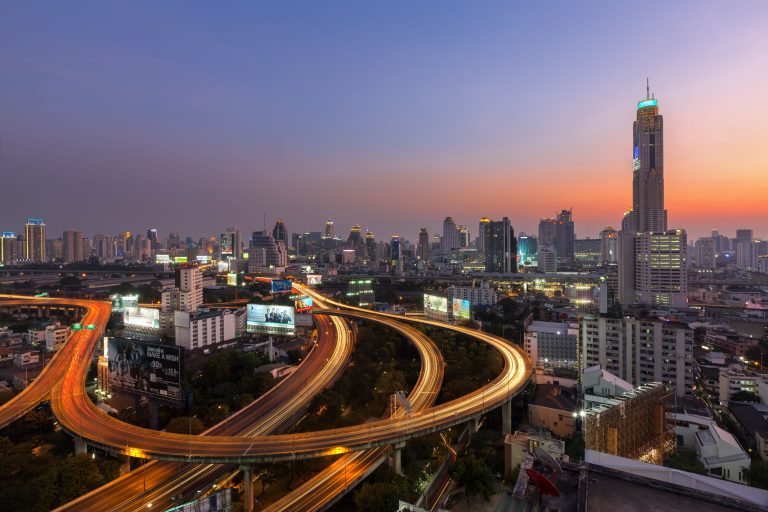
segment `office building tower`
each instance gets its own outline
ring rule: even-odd
[[[477,248],[482,258],[484,256],[485,244],[485,240],[486,226],[491,220],[487,217],[482,217],[479,222],[478,241],[478,246]]]
[[[662,233],[667,231],[667,213],[664,207],[663,117],[659,112],[658,101],[650,95],[648,87],[646,99],[638,103],[636,119],[633,124],[633,205],[628,227],[635,232],[651,232]]]
[[[443,228],[442,246],[443,253],[447,254],[460,248],[460,234],[452,217],[449,216],[444,219]]]
[[[158,235],[158,231],[155,227],[147,230],[146,237],[149,242],[150,246],[150,255],[152,258],[156,255],[158,250],[160,249],[160,245]]]
[[[470,243],[470,232],[465,226],[461,225],[457,227],[459,238],[459,248],[465,248],[469,247]]]
[[[285,247],[289,247],[288,233],[285,225],[283,219],[277,219],[272,231],[272,236],[275,241],[282,241]]]
[[[508,218],[504,217],[501,221],[491,221],[482,225],[485,230],[484,239],[485,271],[497,273],[512,273],[517,272],[517,241],[514,234],[514,231]]]
[[[624,216],[619,237],[619,302],[623,304],[635,303],[671,307],[685,307],[687,300],[687,238],[684,229],[667,230],[667,213],[664,207],[663,151],[663,120],[659,112],[658,101],[647,92],[646,99],[638,103],[636,120],[633,125],[633,209]]]
[[[558,257],[561,261],[573,261],[575,258],[575,228],[572,214],[572,210],[563,210],[556,216],[555,231],[555,246]]]
[[[390,262],[392,270],[402,270],[401,241],[399,235],[392,235],[390,242]]]
[[[758,258],[760,255],[760,240],[744,239],[740,239],[737,233],[736,244],[736,268],[741,270],[754,271],[752,272],[758,271]],[[747,230],[751,233],[751,230]]]
[[[327,222],[326,220],[323,236],[324,239],[333,239],[334,237],[334,225],[333,221],[329,219]]]
[[[521,232],[518,238],[518,247],[519,263],[522,265],[531,265],[536,259],[538,248],[538,242],[537,237]]]
[[[579,323],[570,323],[533,321],[525,327],[524,340],[524,347],[535,366],[550,367],[562,367],[579,368]]]
[[[636,387],[652,382],[660,382],[673,388],[678,396],[691,395],[693,385],[693,330],[684,323],[673,321],[667,321],[652,317],[640,319],[629,316],[615,318],[611,317],[587,315],[581,321],[582,368],[586,368],[597,365],[618,377],[631,383]]]
[[[270,233],[263,231],[253,232],[249,247],[249,260],[248,264],[249,272],[257,272],[261,269],[269,268],[284,267],[287,262],[287,255],[283,241],[275,242]]]
[[[168,250],[172,250],[181,248],[181,240],[179,234],[175,232],[170,232],[168,238]]]
[[[25,227],[25,234],[24,259],[33,262],[46,262],[46,226],[42,218],[28,218]]]
[[[711,238],[700,238],[695,242],[694,249],[694,262],[697,267],[703,269],[714,269],[716,265],[715,239]]]
[[[93,251],[93,246],[92,242],[89,238],[85,237],[82,240],[82,252],[84,261],[88,261],[94,256]]]
[[[753,230],[749,229],[736,229],[736,237],[735,239],[738,244],[738,242],[751,241],[753,238]]]
[[[9,265],[15,263],[18,258],[16,251],[17,241],[17,235],[13,232],[2,232],[0,235],[0,264],[5,265]]]
[[[712,238],[715,244],[715,250],[716,254],[717,254],[731,250],[730,239],[726,236],[720,234],[719,230],[712,230],[711,238]]]
[[[62,241],[63,261],[65,264],[69,264],[77,262],[81,262],[85,259],[83,252],[83,234],[76,230],[66,230],[63,234]]]
[[[576,263],[582,266],[595,266],[599,264],[602,252],[602,241],[598,239],[585,238],[587,239],[576,239],[574,245],[574,259]]]
[[[607,265],[616,264],[618,261],[618,233],[614,228],[609,226],[603,229],[600,233],[601,249],[600,263],[603,265]]]
[[[426,228],[421,228],[419,234],[417,249],[417,258],[422,261],[429,261],[430,247],[430,242],[428,233]]]
[[[374,263],[378,261],[377,254],[376,242],[374,234],[370,231],[367,231],[365,235],[365,246],[367,258],[370,263]]]
[[[556,250],[551,246],[547,246],[545,247],[539,247],[537,254],[537,271],[544,273],[556,273],[558,269],[558,262]]]

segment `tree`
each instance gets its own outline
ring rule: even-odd
[[[452,478],[456,481],[459,486],[464,488],[465,499],[469,508],[469,496],[481,493],[487,502],[493,494],[493,477],[490,469],[484,461],[476,458],[473,452],[469,452],[466,456],[462,457],[454,466],[450,472]]]
[[[371,484],[366,482],[357,493],[354,498],[356,509],[365,512],[389,512],[397,510],[399,502],[399,489],[395,484],[388,482],[380,482]]]
[[[664,462],[664,466],[671,468],[703,475],[706,474],[706,469],[702,462],[699,459],[697,453],[693,450],[683,448],[679,448],[677,453],[665,461]]]
[[[746,473],[746,478],[749,485],[763,489],[768,489],[768,462],[761,460],[754,460],[751,462],[751,466]]]
[[[194,435],[199,434],[204,431],[204,426],[200,419],[196,417],[185,417],[181,417],[173,418],[166,426],[165,431],[175,433],[186,434],[190,433]]]

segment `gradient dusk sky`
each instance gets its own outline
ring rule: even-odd
[[[595,237],[604,225],[617,226],[631,199],[632,122],[648,76],[665,118],[665,176],[669,226],[686,228],[694,239],[715,227],[732,236],[736,227],[754,228],[756,237],[768,237],[768,1],[609,2],[290,1],[282,2],[37,2],[5,0],[0,6],[0,230],[21,231],[26,216],[45,217],[51,239],[67,228],[105,234],[158,227],[163,237],[171,230],[196,237],[218,233],[229,225],[239,225],[245,233],[283,216],[290,232],[318,231],[329,216],[345,238],[353,222],[372,229],[380,240],[398,232],[415,242],[419,226],[438,232],[447,214],[476,234],[478,218],[509,216],[516,231],[536,232],[539,219],[573,206],[577,237]]]

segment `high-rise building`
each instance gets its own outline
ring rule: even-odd
[[[443,228],[442,249],[445,254],[447,254],[461,247],[460,242],[460,234],[452,217],[449,216],[444,219]]]
[[[605,228],[600,232],[601,250],[600,263],[603,265],[608,265],[618,263],[618,232],[610,226]]]
[[[487,217],[482,217],[479,222],[478,241],[478,246],[477,248],[481,258],[484,254],[485,246],[485,240],[486,226],[491,220]]]
[[[401,242],[399,235],[392,235],[390,242],[390,250],[391,270],[402,270],[402,265]]]
[[[377,250],[375,236],[371,231],[367,231],[365,235],[365,242],[366,254],[368,259],[370,263],[375,263],[377,260]]]
[[[42,218],[28,218],[25,227],[25,234],[24,259],[34,262],[43,262],[47,261],[46,256],[46,226]]]
[[[663,119],[659,112],[658,101],[647,91],[646,99],[639,102],[637,108],[637,117],[633,125],[633,209],[624,216],[619,237],[619,302],[623,304],[637,303],[673,307],[685,307],[687,299],[687,236],[683,229],[667,230],[667,213],[664,207],[663,145]]]
[[[272,231],[272,235],[274,240],[283,242],[286,248],[289,247],[288,233],[282,218],[277,219]]]
[[[554,248],[557,234],[556,225],[556,219],[548,218],[544,219],[540,219],[538,234],[538,247],[541,248],[550,247]]]
[[[575,228],[572,214],[572,210],[563,210],[556,216],[555,231],[555,246],[558,257],[561,261],[573,261],[575,258]]]
[[[0,235],[0,264],[5,265],[13,264],[19,258],[16,252],[17,238],[15,232],[2,232]]]
[[[63,261],[65,264],[69,264],[77,262],[81,262],[84,260],[83,253],[83,235],[80,231],[74,230],[67,230],[63,232],[62,243],[62,251]]]
[[[287,262],[287,255],[285,251],[285,245],[281,242],[275,242],[270,233],[266,231],[257,231],[253,232],[249,247],[249,259],[248,264],[249,272],[257,272],[261,269],[279,267],[285,266]]]
[[[327,222],[326,220],[323,236],[324,239],[333,239],[334,237],[334,225],[333,221],[329,219]]]
[[[638,102],[636,119],[633,124],[633,205],[631,214],[630,227],[634,232],[667,232],[667,213],[664,207],[663,117],[659,112],[658,101],[650,95],[649,87],[647,89],[646,99]]]
[[[715,240],[712,238],[700,238],[696,240],[694,247],[694,260],[697,267],[703,269],[714,269],[716,265],[716,261]]]
[[[485,260],[485,271],[497,273],[512,273],[517,272],[517,241],[514,234],[514,231],[508,218],[504,217],[501,221],[489,221],[481,226],[486,230],[483,237],[485,244],[484,250]]]
[[[459,238],[459,248],[465,248],[469,247],[470,243],[470,233],[468,228],[460,224],[457,229]]]
[[[550,246],[540,247],[538,248],[537,257],[537,271],[544,273],[556,273],[558,269],[557,253],[551,245]]]
[[[531,235],[521,232],[518,238],[518,249],[519,261],[521,265],[529,265],[536,260],[538,240],[536,236]]]
[[[581,320],[582,368],[598,365],[620,378],[638,386],[653,382],[660,382],[673,388],[679,397],[692,394],[693,378],[693,330],[684,323],[663,320],[656,318],[613,317],[587,315]]]
[[[426,228],[421,228],[419,234],[417,249],[417,259],[424,261],[429,261],[430,247],[430,242],[428,233]]]
[[[736,268],[741,270],[758,271],[758,258],[760,254],[759,246],[761,241],[759,240],[745,239],[740,239],[737,230],[736,247]],[[749,231],[751,235],[751,230],[743,230],[745,231]]]
[[[147,230],[147,239],[150,243],[151,257],[155,256],[160,248],[159,240],[158,235],[158,231],[155,227]]]

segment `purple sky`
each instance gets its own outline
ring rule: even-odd
[[[672,227],[685,227],[695,237],[717,227],[729,234],[738,227],[754,227],[757,236],[768,237],[768,154],[765,150],[768,74],[768,2],[549,2],[544,6],[506,2],[292,2],[205,4],[185,2],[5,2],[0,4],[0,230],[21,231],[25,216],[44,217],[52,237],[71,227],[93,234],[158,227],[163,237],[171,230],[197,237],[221,232],[227,225],[239,225],[245,233],[283,216],[290,231],[320,230],[329,216],[344,237],[354,222],[373,230],[379,239],[398,233],[414,241],[421,225],[436,233],[447,214],[476,232],[478,218],[510,216],[516,231],[536,231],[538,219],[573,206],[578,237],[595,236],[604,225],[617,226],[631,196],[631,124],[648,75],[665,116],[667,205]]]

